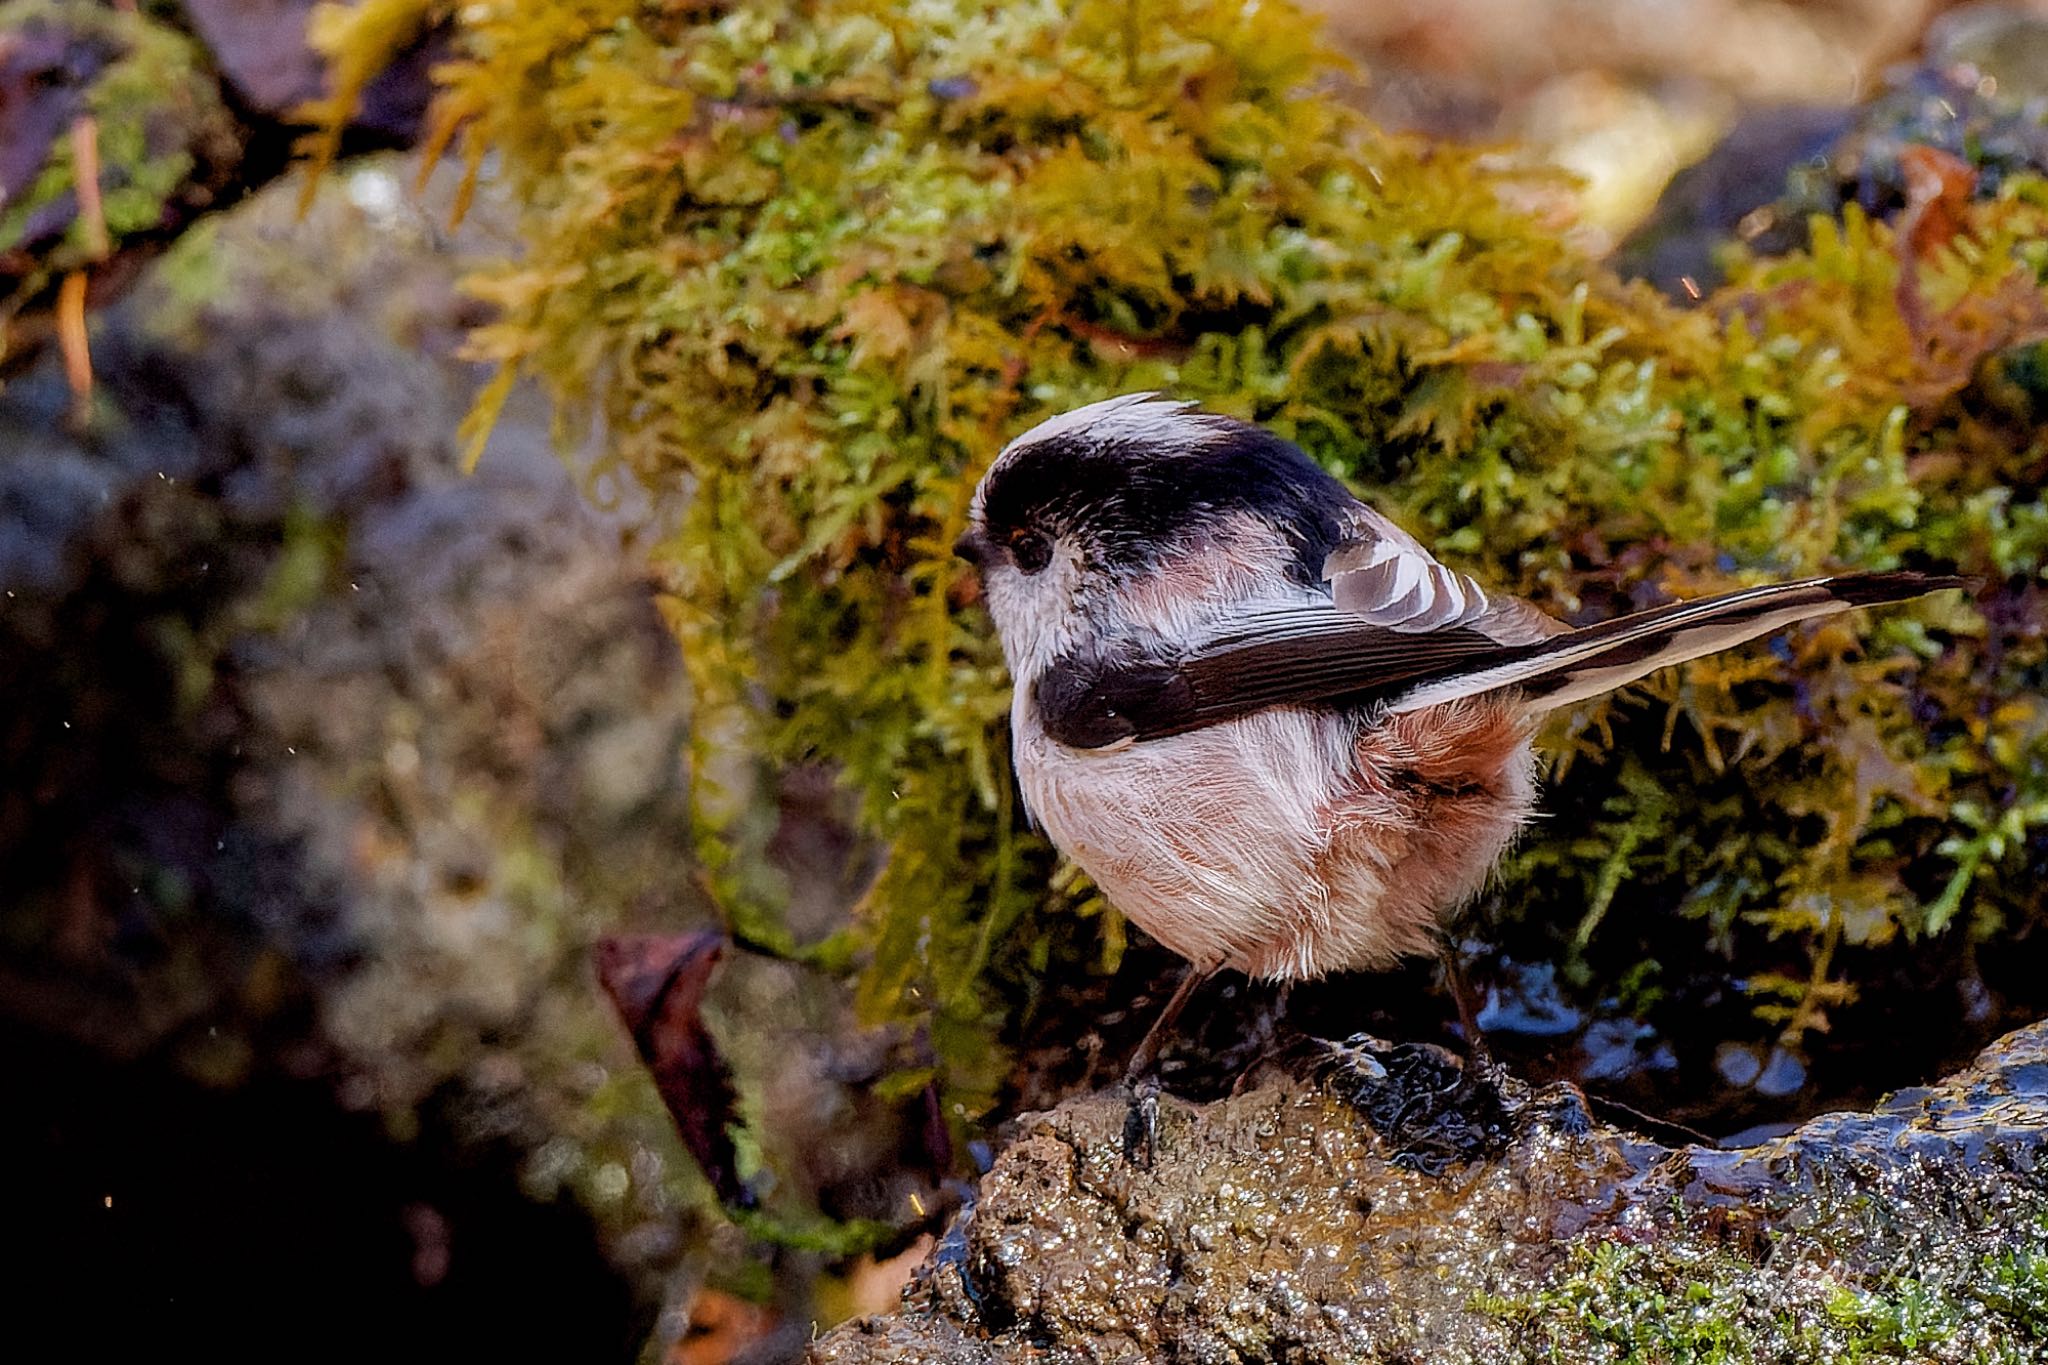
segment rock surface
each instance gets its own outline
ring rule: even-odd
[[[230,205],[285,173],[307,120],[304,109],[331,91],[325,64],[306,36],[315,0],[192,0],[140,7],[85,0],[0,0],[0,326],[6,372],[16,372],[52,337],[55,282],[74,271],[90,281],[85,300],[95,308],[111,303],[139,278],[148,259],[202,216]],[[442,56],[441,31],[422,18],[416,34],[398,43],[388,67],[353,93],[337,147],[407,146],[417,138],[433,88],[427,69]]]
[[[1851,203],[1873,217],[1894,218],[1913,200],[1914,159],[1930,149],[1967,166],[1972,177],[1963,192],[1991,198],[2013,175],[2048,169],[2048,15],[1986,3],[1953,10],[1927,32],[1921,62],[1894,68],[1855,107],[1782,104],[1749,109],[1711,153],[1673,177],[1650,214],[1619,248],[1614,263],[1623,274],[1648,280],[1673,297],[1697,297],[1723,280],[1721,257],[1731,242],[1765,256],[1805,246],[1812,217],[1840,217]]]
[[[1496,1124],[1463,1119],[1492,1101],[1434,1054],[1362,1041],[1204,1107],[1166,1100],[1154,1163],[1144,1170],[1124,1157],[1125,1098],[1107,1090],[1025,1119],[894,1315],[848,1323],[813,1349],[815,1365],[886,1361],[1409,1361],[1683,1359],[2033,1360],[2048,1357],[2048,1024],[2010,1034],[1942,1085],[1898,1092],[1872,1113],[1822,1115],[1782,1138],[1741,1150],[1663,1146],[1590,1118],[1576,1090],[1500,1082]]]

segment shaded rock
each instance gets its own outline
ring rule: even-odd
[[[179,6],[245,107],[267,118],[287,122],[299,106],[326,94],[329,86],[326,64],[307,42],[307,27],[317,0],[180,0]],[[447,54],[439,36],[421,36],[363,88],[352,122],[358,129],[406,144],[418,134],[433,88],[427,70]]]
[[[1921,62],[1892,69],[1872,97],[1857,106],[1784,105],[1750,112],[1704,159],[1675,175],[1648,219],[1619,246],[1613,262],[1623,274],[1646,279],[1674,297],[1697,297],[1721,279],[1716,255],[1732,241],[1763,255],[1803,247],[1811,215],[1838,216],[1852,202],[1871,215],[1891,216],[1908,206],[1915,148],[1930,148],[1970,167],[1977,196],[1990,197],[2014,173],[2048,171],[2048,17],[1995,5],[1978,5],[1954,11],[1929,30]]]
[[[483,1245],[519,1235],[537,1263],[575,1266],[558,1319],[568,1355],[610,1350],[665,1293],[697,1229],[698,1178],[586,974],[589,938],[626,915],[692,917],[695,893],[674,873],[687,800],[681,672],[617,522],[591,510],[553,452],[539,404],[515,406],[477,478],[462,475],[453,431],[480,376],[450,353],[469,306],[454,289],[462,251],[413,212],[370,212],[357,179],[336,179],[302,223],[287,192],[258,196],[172,247],[100,322],[95,410],[81,429],[54,355],[26,365],[0,394],[0,824],[0,1017],[27,1087],[9,1096],[31,1120],[9,1153],[13,1170],[77,1179],[79,1139],[39,1127],[133,1113],[146,1125],[86,1146],[136,1208],[181,1210],[184,1188],[221,1190],[189,1239],[95,1241],[78,1203],[40,1208],[21,1234],[44,1246],[118,1249],[57,1261],[99,1292],[177,1306],[171,1331],[233,1343],[280,1311],[271,1285],[379,1286],[349,1302],[388,1341],[427,1295],[490,1271]],[[266,1263],[228,1328],[215,1286],[257,1255]],[[210,1135],[228,1121],[280,1144],[260,1158]],[[285,1238],[248,1210],[273,1183],[270,1204],[304,1218]],[[27,1304],[31,1336],[63,1330],[61,1298]],[[346,1219],[297,1187],[330,1179],[357,1205]],[[114,1105],[93,1093],[108,1084],[153,1101]],[[192,1255],[218,1257],[210,1276],[187,1276]]]
[[[1796,169],[1825,163],[1835,146],[1855,127],[1855,110],[1837,107],[1790,105],[1746,113],[1706,157],[1676,173],[1660,197],[1650,218],[1620,245],[1614,261],[1623,274],[1647,280],[1672,297],[1688,297],[1687,281],[1702,292],[1720,277],[1714,254],[1724,243],[1736,238],[1752,215],[1775,201]],[[1790,233],[1800,228],[1796,215],[1772,213],[1767,221],[1756,221],[1749,239],[1760,252],[1795,245]],[[1776,234],[1771,240],[1762,240],[1766,231]]]
[[[1900,1092],[1870,1114],[1828,1114],[1752,1149],[1669,1148],[1589,1119],[1575,1090],[1460,1077],[1452,1085],[1501,1125],[1499,1150],[1417,1169],[1417,1112],[1446,1093],[1447,1075],[1364,1038],[1330,1054],[1323,1083],[1282,1074],[1206,1107],[1167,1101],[1155,1164],[1143,1170],[1123,1158],[1124,1096],[1108,1090],[1027,1118],[893,1315],[849,1323],[816,1345],[813,1362],[1080,1360],[1300,1361],[1697,1359],[1711,1345],[1722,1359],[2038,1359],[2048,1334],[2048,1024],[2013,1033],[1943,1085]]]
[[[1997,92],[2014,101],[2032,101],[2048,97],[2048,21],[2038,5],[1982,3],[1965,5],[1938,16],[1929,26],[1923,45],[1927,62],[1946,67],[1967,65],[1992,81]]]
[[[0,733],[0,858],[9,868],[0,974],[6,1014],[116,1058],[150,1058],[228,1089],[271,1071],[328,1077],[346,1107],[380,1113],[405,1130],[435,1108],[510,1150],[550,1150],[546,1194],[618,1186],[607,1220],[630,1265],[671,1266],[678,1209],[698,1188],[652,1093],[610,1097],[601,1123],[584,1112],[612,1069],[637,1070],[585,972],[589,940],[628,914],[685,924],[702,914],[694,888],[675,872],[687,816],[686,687],[619,520],[593,512],[554,453],[538,403],[515,406],[477,477],[462,475],[454,433],[480,376],[450,352],[470,307],[453,288],[462,253],[417,215],[368,212],[337,182],[302,224],[287,193],[260,196],[163,257],[99,332],[99,404],[88,430],[67,429],[68,389],[49,357],[0,393],[0,668],[11,706]]]
[[[0,202],[16,201],[29,189],[59,137],[84,110],[86,86],[118,55],[118,47],[93,35],[70,34],[48,23],[23,24],[0,45]]]

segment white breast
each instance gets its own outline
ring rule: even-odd
[[[1321,941],[1331,912],[1330,895],[1317,866],[1330,841],[1325,823],[1340,775],[1348,772],[1356,723],[1339,715],[1280,708],[1178,736],[1106,751],[1076,751],[1047,738],[1022,699],[1012,710],[1017,767],[1026,799],[1056,844],[1094,879],[1116,907],[1170,949],[1198,964],[1231,966],[1265,975],[1308,976],[1317,972],[1315,963],[1275,961],[1294,945]]]

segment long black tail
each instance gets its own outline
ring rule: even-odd
[[[1760,587],[1666,606],[1563,633],[1531,645],[1502,649],[1496,657],[1467,660],[1465,667],[1419,683],[1390,702],[1390,711],[1405,711],[1514,686],[1530,703],[1548,709],[1591,697],[1639,679],[1660,668],[1713,653],[1802,620],[1915,597],[1946,588],[1969,588],[1972,581],[1956,576],[1895,572],[1849,574]]]

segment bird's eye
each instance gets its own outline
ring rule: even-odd
[[[1012,556],[1019,569],[1027,575],[1036,574],[1045,568],[1051,559],[1051,543],[1043,536],[1036,533],[1025,533],[1016,537],[1011,543]]]

